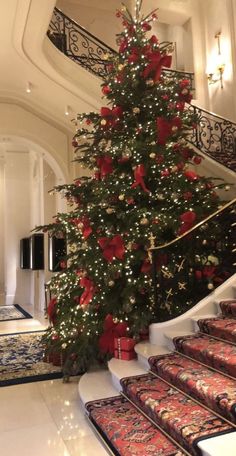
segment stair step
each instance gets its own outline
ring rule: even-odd
[[[120,359],[112,358],[108,363],[109,370],[111,374],[112,378],[112,382],[115,389],[116,389],[116,393],[121,391],[121,387],[120,380],[125,377],[137,375],[140,375],[146,373],[146,370],[142,368],[137,360],[125,361]]]
[[[177,351],[186,355],[198,361],[203,363],[208,366],[236,378],[236,346],[223,341],[220,341],[203,334],[197,334],[193,335],[181,336],[176,337],[173,341]]]
[[[197,362],[177,353],[173,353],[166,355],[154,356],[150,358],[150,363],[151,371],[171,384],[213,410],[227,419],[236,422],[236,381],[229,378],[208,368]]]
[[[114,452],[114,454],[121,456],[143,456],[149,454],[167,456],[184,456],[184,453],[131,404],[128,400],[121,396],[117,396],[112,398],[88,403],[86,407],[90,419],[105,441]]]
[[[122,379],[121,383],[124,392],[126,396],[162,428],[167,432],[187,450],[194,455],[199,454],[197,444],[200,440],[223,433],[234,432],[235,430],[234,426],[230,424],[203,407],[172,387],[168,385],[162,380],[156,377],[152,374],[146,374]]]
[[[170,331],[165,331],[165,334],[164,334],[166,341],[168,349],[172,350],[171,351],[175,349],[175,345],[174,344],[173,339],[177,337],[182,337],[186,336],[186,332],[185,331],[181,331],[169,330]],[[190,332],[192,331],[188,332],[188,335],[195,335],[195,333],[194,331]]]
[[[145,341],[146,342],[141,342],[135,345],[135,352],[137,353],[138,357],[138,361],[142,367],[146,370],[149,370],[150,366],[149,367],[148,359],[153,356],[166,354],[171,352],[170,351],[167,347],[154,345],[149,342]]]
[[[215,318],[218,316],[215,314],[210,314],[206,315],[196,315],[192,317],[191,318],[191,319],[193,323],[193,327],[195,332],[198,332],[199,330],[198,321],[202,319],[208,319]]]
[[[117,394],[117,391],[112,384],[110,372],[107,370],[98,370],[93,372],[89,372],[83,375],[80,379],[78,387],[79,393],[80,398],[83,404],[87,403],[87,402],[99,399],[113,396]]]
[[[200,331],[218,338],[235,343],[236,343],[236,320],[231,318],[223,317],[225,318],[216,317],[214,318],[206,318],[200,319],[198,320],[198,324]]]
[[[219,302],[219,306],[222,313],[222,314],[226,315],[230,317],[236,317],[236,299],[232,299],[230,300],[226,300]]]

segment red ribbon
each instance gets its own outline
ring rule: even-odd
[[[83,288],[84,288],[84,292],[82,294],[80,298],[80,304],[81,306],[85,306],[89,304],[89,303],[92,299],[94,295],[95,288],[93,283],[92,280],[87,277],[82,277],[80,280],[80,287]]]
[[[134,188],[136,188],[139,184],[144,191],[149,193],[151,191],[149,190],[148,190],[144,182],[143,178],[146,174],[144,165],[142,164],[136,167],[134,171],[135,182],[133,183],[131,187]]]
[[[180,129],[182,125],[182,120],[178,117],[172,118],[174,119],[168,120],[163,117],[158,117],[156,120],[158,136],[158,143],[161,145],[165,145],[167,140],[173,133],[173,127],[178,127],[176,128]]]
[[[114,126],[118,123],[118,119],[123,115],[123,111],[122,107],[118,106],[116,106],[111,109],[107,107],[102,107],[100,112],[101,116],[107,120],[105,127]]]
[[[167,67],[170,68],[172,60],[172,56],[168,55],[164,55],[164,56],[159,52],[161,51],[154,51],[147,54],[148,60],[149,58],[149,63],[143,72],[143,76],[145,79],[149,77],[150,73],[154,72],[154,78],[153,76],[154,82],[155,82],[159,81],[163,67]]]
[[[113,172],[112,159],[110,156],[107,155],[97,158],[96,163],[97,161],[97,165],[100,169],[100,176],[101,178],[106,177],[106,175],[110,174]]]
[[[54,296],[49,302],[47,309],[48,317],[49,317],[49,321],[54,325],[56,320],[56,310],[57,300]]]
[[[81,230],[82,232],[83,237],[86,239],[89,237],[92,232],[92,228],[91,228],[89,219],[86,217],[84,217],[80,219],[72,219],[73,223],[78,226],[79,224],[83,224],[83,226]]]
[[[114,340],[115,338],[124,337],[127,335],[127,324],[125,323],[120,323],[122,322],[115,323],[111,314],[108,314],[105,319],[104,326],[104,331],[102,335],[100,336],[99,341],[99,347],[102,353],[107,353],[114,354]]]
[[[115,258],[122,260],[123,260],[125,252],[125,249],[122,237],[120,235],[116,235],[111,239],[105,237],[98,239],[98,243],[101,248],[102,248],[104,257],[108,262],[112,262]]]

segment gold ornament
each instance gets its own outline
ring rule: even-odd
[[[173,126],[171,130],[172,130],[173,134],[174,133],[178,131],[178,127],[177,126]]]
[[[186,282],[178,282],[179,291],[180,290],[186,290],[186,284],[187,286]]]
[[[131,304],[133,304],[137,301],[136,300],[134,296],[130,296],[129,300]]]
[[[140,225],[148,225],[149,221],[147,218],[143,217],[140,221]]]
[[[110,280],[108,283],[109,288],[110,287],[113,287],[115,283],[113,280]]]
[[[79,228],[77,229],[81,229],[79,230],[83,229],[84,226],[83,223],[79,222],[81,223],[78,223],[77,227]]]
[[[67,348],[67,344],[65,343],[62,344],[62,349],[66,349]]]
[[[107,122],[106,119],[102,119],[101,121],[101,125],[104,126],[108,123]]]
[[[108,60],[109,58],[109,54],[108,53],[104,53],[103,56],[103,60]]]
[[[228,185],[226,185],[225,188],[226,191],[229,191],[230,190],[230,186]]]
[[[123,194],[122,194],[118,196],[118,198],[121,202],[122,201],[125,199],[125,195]]]
[[[204,245],[207,245],[207,240],[206,239],[202,241],[203,246]]]
[[[150,153],[149,156],[150,158],[155,159],[156,158],[156,154],[154,153]]]
[[[110,208],[110,207],[106,209],[106,213],[109,215],[113,213],[114,213],[114,208]]]
[[[118,70],[121,71],[124,69],[124,65],[123,64],[119,64],[118,66]]]
[[[178,167],[177,166],[173,166],[171,169],[171,173],[174,173],[178,171]]]
[[[210,291],[211,290],[215,288],[214,287],[213,283],[209,283],[207,287]]]
[[[138,107],[134,107],[132,111],[133,111],[134,114],[139,114],[140,112],[140,108]]]
[[[154,86],[154,80],[153,79],[150,79],[146,80],[146,84],[149,88],[150,87]]]

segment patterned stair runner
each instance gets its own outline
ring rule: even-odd
[[[146,418],[131,404],[122,395],[110,398],[89,402],[85,405],[90,419],[100,434],[116,456],[142,456],[146,455],[151,456],[184,456],[183,452],[163,434]]]
[[[197,444],[200,440],[214,436],[235,431],[235,428],[212,412],[206,409],[163,381],[157,378],[152,374],[146,374],[122,379],[121,383],[124,393],[153,420],[187,450],[193,455],[200,455]]]
[[[193,335],[181,336],[174,338],[174,343],[177,351],[181,352],[186,355],[196,360],[232,376],[236,378],[236,346],[223,341],[219,341],[206,335],[200,334]]]
[[[236,300],[225,300],[220,302],[220,307],[223,315],[230,317],[236,317]]]
[[[231,318],[223,317],[225,318],[217,317],[215,318],[209,318],[198,320],[198,324],[201,331],[205,333],[222,339],[228,341],[236,343],[236,320]]]
[[[152,356],[149,360],[150,367],[153,372],[189,395],[206,405],[213,410],[230,420],[236,423],[236,381],[215,372],[200,364],[177,353],[173,353],[166,355]]]

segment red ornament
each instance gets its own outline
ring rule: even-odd
[[[193,211],[188,211],[180,215],[180,220],[185,223],[193,224],[195,222],[196,218],[196,213]]]
[[[100,336],[99,341],[99,347],[101,352],[103,353],[107,353],[113,356],[114,352],[114,340],[115,338],[124,337],[127,335],[127,324],[125,323],[117,322],[119,323],[114,322],[112,314],[108,314],[105,319],[104,326],[104,331],[102,335]]]
[[[98,243],[101,248],[103,251],[103,255],[107,262],[111,262],[116,258],[122,260],[124,259],[125,251],[125,249],[122,237],[120,235],[116,235],[111,239],[105,237],[98,239]]]
[[[152,46],[154,44],[158,44],[159,41],[158,38],[154,35],[153,34],[149,40],[149,42]]]
[[[76,180],[75,181],[75,185],[78,187],[80,187],[82,184],[80,180],[78,179]]]
[[[156,161],[158,164],[162,164],[164,161],[164,156],[163,155],[159,155],[156,157]]]
[[[73,147],[77,147],[78,145],[78,143],[76,139],[73,139],[72,141],[72,145]]]
[[[89,125],[93,122],[89,119],[86,119],[86,124]]]
[[[144,191],[148,193],[150,192],[145,185],[143,178],[146,175],[145,168],[143,164],[141,164],[137,166],[134,171],[135,182],[132,184],[131,188],[135,188],[140,185],[143,190]]]
[[[214,266],[208,265],[210,266],[205,266],[202,271],[203,276],[207,278],[212,278],[214,276],[216,269],[216,267]]]
[[[189,200],[191,200],[193,196],[192,192],[186,192],[183,194],[183,198],[188,201]]]
[[[202,161],[202,158],[199,156],[195,156],[193,160],[195,164],[199,165]]]
[[[122,14],[121,11],[117,10],[116,13],[116,17],[119,18],[123,15]]]
[[[66,269],[67,265],[66,261],[61,261],[60,264],[61,269]]]
[[[128,42],[127,39],[125,39],[121,41],[119,49],[119,53],[124,53],[128,46]]]
[[[128,58],[128,63],[136,63],[139,59],[139,52],[138,48],[132,48],[131,51],[131,53]]]
[[[142,29],[145,31],[150,31],[152,27],[151,26],[148,22],[144,22],[142,25]]]
[[[198,176],[194,171],[188,170],[184,172],[185,177],[190,181],[196,181],[198,178]]]
[[[109,95],[107,94],[111,93],[112,90],[111,89],[109,86],[103,86],[102,91],[102,93],[105,95]]]
[[[95,289],[95,287],[92,281],[92,280],[87,277],[82,277],[80,280],[80,287],[83,288],[84,288],[84,292],[82,294],[80,298],[80,304],[81,306],[85,306],[89,304],[92,299],[94,295]]]
[[[154,82],[158,82],[160,79],[161,74],[163,66],[164,67],[166,67],[170,68],[172,59],[172,57],[167,55],[163,55],[159,51],[155,51],[148,53],[146,56],[148,60],[148,64],[143,72],[143,76],[146,80],[152,73],[153,75]]]
[[[188,79],[182,79],[179,83],[180,88],[184,89],[185,88],[189,88],[190,86],[190,80]]]
[[[161,176],[164,177],[168,177],[170,175],[170,171],[167,169],[161,171]]]

